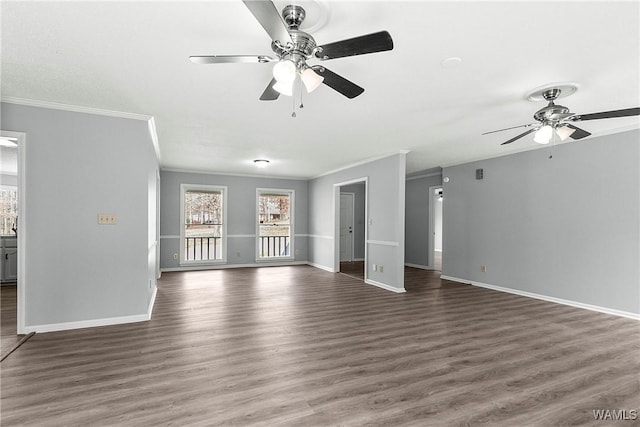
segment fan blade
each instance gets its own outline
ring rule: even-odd
[[[528,124],[516,126],[513,127],[496,130],[483,133],[480,135],[485,135],[503,131],[508,130],[524,127],[529,127],[535,125],[535,123],[530,123],[532,124]]]
[[[536,128],[532,128],[521,134],[501,144],[502,145],[506,145],[511,143],[519,139],[536,131],[537,130]]]
[[[324,60],[332,59],[363,54],[392,50],[393,48],[393,42],[390,34],[386,31],[379,32],[340,41],[321,46],[315,54],[317,58]]]
[[[316,66],[311,68],[324,78],[323,83],[328,86],[347,97],[352,99],[364,92],[364,89],[324,67]]]
[[[266,101],[273,100],[277,100],[280,94],[279,92],[274,89],[273,90],[273,86],[276,82],[276,80],[274,77],[270,82],[267,87],[264,91],[260,98],[260,100]]]
[[[277,59],[267,56],[261,55],[210,55],[208,56],[190,56],[189,59],[193,62],[197,64],[205,64],[228,63],[263,63],[270,62]]]
[[[272,1],[258,0],[244,0],[242,1],[262,26],[274,42],[278,41],[284,46],[294,43],[288,31],[287,27],[278,11]]]
[[[580,121],[601,119],[622,117],[635,116],[640,115],[640,108],[631,108],[627,109],[617,110],[595,113],[575,115],[571,120],[576,121]]]
[[[574,132],[569,136],[573,139],[576,140],[584,138],[591,135],[592,134],[582,129],[577,127],[570,124],[565,124],[565,126],[566,126],[574,130]]]

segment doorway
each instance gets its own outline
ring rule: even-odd
[[[355,221],[354,216],[355,193],[345,192],[340,192],[340,262],[352,262],[354,259],[354,225]]]
[[[366,247],[366,216],[367,192],[366,177],[357,180],[334,184],[336,229],[335,233],[336,251],[335,271],[357,278],[364,281],[365,277]]]
[[[439,187],[430,187],[429,192],[430,196],[429,200],[430,208],[430,227],[432,231],[430,237],[429,265],[435,270],[442,271],[443,237],[443,209],[444,197],[443,188],[438,186]]]
[[[1,337],[2,345],[1,349],[3,356],[9,347],[13,347],[19,340],[18,334],[24,333],[24,275],[25,247],[23,238],[25,230],[24,225],[25,187],[24,183],[25,133],[0,130],[0,187],[1,191],[0,200],[2,207],[0,215],[0,261],[2,265],[0,281],[0,292],[2,292],[2,320]]]

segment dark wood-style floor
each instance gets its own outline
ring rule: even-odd
[[[496,426],[612,425],[594,419],[592,409],[639,409],[640,322],[441,280],[438,273],[406,268],[406,294],[388,292],[341,274],[334,274],[308,266],[294,266],[162,274],[152,320],[148,322],[71,331],[36,334],[1,364],[1,425],[75,426],[238,425],[291,426],[382,425],[443,426],[447,425]],[[635,420],[614,425],[634,425]]]
[[[6,355],[19,341],[21,337],[16,334],[17,300],[17,289],[15,284],[5,284],[0,287],[0,357]]]

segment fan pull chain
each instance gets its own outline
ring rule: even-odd
[[[296,117],[295,107],[295,94],[293,94],[292,99],[292,112],[291,117],[294,118]]]
[[[302,97],[303,99],[303,90],[302,81],[300,81],[300,103],[299,107],[300,109],[304,108],[303,102]]]

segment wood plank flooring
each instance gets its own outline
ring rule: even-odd
[[[0,290],[0,356],[3,356],[11,350],[19,341],[22,338],[16,334],[17,300],[17,290],[16,285],[1,285]]]
[[[1,363],[1,425],[73,426],[240,425],[285,426],[403,426],[475,426],[638,425],[638,421],[595,422],[592,409],[640,409],[640,322],[442,280],[436,272],[406,268],[406,294],[395,294],[366,284],[356,279],[307,266],[297,266],[174,273],[164,273],[160,284],[151,322],[69,331],[37,334]]]

